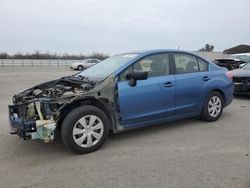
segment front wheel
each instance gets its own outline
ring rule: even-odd
[[[223,108],[224,102],[223,98],[219,92],[215,91],[214,91],[212,92],[211,92],[205,101],[203,107],[201,114],[201,119],[206,121],[213,122],[211,121],[216,121],[221,115],[223,111]]]
[[[84,68],[82,65],[79,65],[77,68],[77,70],[81,71],[85,69]]]
[[[69,148],[78,153],[89,153],[94,151],[101,147],[103,143],[104,143],[108,136],[110,127],[108,119],[105,113],[100,109],[94,106],[82,106],[75,109],[68,114],[62,124],[61,132],[61,136],[64,144]]]

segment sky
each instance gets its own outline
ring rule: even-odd
[[[27,53],[31,53],[37,50],[41,52],[45,52],[79,54],[77,53],[89,54],[93,52],[100,52],[112,55],[112,54],[136,50],[159,49],[178,49],[193,51],[200,49],[207,43],[214,45],[215,47],[214,51],[220,51],[241,44],[250,44],[250,0],[242,0],[238,1],[232,0],[0,0],[0,52],[17,53],[15,52]]]

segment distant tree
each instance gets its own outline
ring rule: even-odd
[[[0,52],[0,59],[7,59],[8,58],[8,54],[5,52]]]
[[[36,50],[32,55],[33,59],[41,59],[40,51]]]
[[[100,60],[103,60],[109,57],[108,55],[101,53],[97,52],[93,52],[93,54],[88,57],[91,58],[96,58]]]
[[[206,44],[205,47],[204,47],[200,49],[199,50],[199,51],[212,52],[214,50],[214,46],[209,44]]]
[[[19,52],[15,54],[11,55],[7,54],[9,53],[2,52],[2,54],[0,51],[0,59],[53,59],[72,60],[82,60],[88,58],[96,58],[102,60],[103,60],[109,57],[109,55],[102,53],[93,52],[92,54],[88,55],[84,55],[81,53],[78,55],[74,54],[70,54],[66,53],[62,54],[51,53],[48,51],[45,53],[41,53],[41,52],[37,50],[32,53],[28,53],[24,54]]]
[[[23,59],[23,57],[24,55],[19,52],[18,52],[11,57],[14,59]]]

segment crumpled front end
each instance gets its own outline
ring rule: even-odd
[[[18,94],[13,97],[13,105],[9,105],[9,118],[10,122],[11,134],[16,134],[25,140],[32,139],[41,139],[48,142],[54,139],[54,133],[57,126],[57,123],[60,117],[60,108],[66,104],[70,103],[72,99],[79,97],[86,93],[96,85],[90,81],[78,78],[72,77],[65,77],[60,79],[44,83],[24,91]]]
[[[43,140],[46,142],[48,142],[54,139],[54,131],[56,128],[56,123],[49,105],[49,101],[45,100],[36,100],[27,104],[27,103],[13,105],[9,105],[9,116],[12,133],[13,134],[17,134],[22,138],[25,140],[32,139],[36,139],[38,138]]]

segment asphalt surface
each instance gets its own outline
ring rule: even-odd
[[[250,188],[250,97],[236,97],[231,105],[225,109],[223,115],[217,122],[211,123],[203,122],[195,118],[187,119],[127,132],[116,135],[111,135],[103,147],[96,152],[85,155],[77,155],[67,150],[59,140],[53,143],[46,144],[39,140],[23,141],[15,135],[10,135],[7,109],[7,105],[11,102],[12,95],[35,84],[75,73],[64,67],[2,67],[0,71],[0,187],[69,187],[164,187],[230,187],[234,188],[239,187]]]

